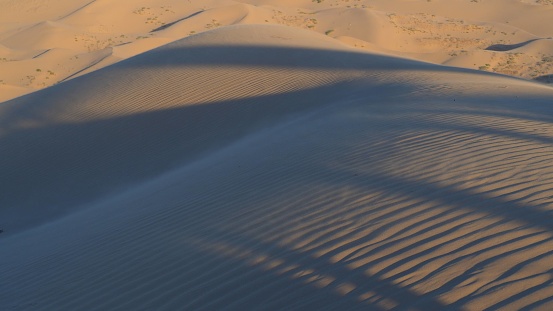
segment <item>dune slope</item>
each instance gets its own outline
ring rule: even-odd
[[[280,26],[243,25],[226,27],[189,37],[55,86],[6,102],[0,106],[0,169],[1,205],[0,310],[149,310],[280,309],[459,310],[552,308],[553,300],[551,260],[553,256],[552,190],[553,166],[553,88],[520,79],[361,52],[317,33]]]

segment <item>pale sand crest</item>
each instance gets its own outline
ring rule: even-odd
[[[553,210],[553,87],[489,73],[440,66],[365,52],[341,44],[326,35],[282,26],[238,25],[205,32],[0,105],[0,189],[0,217],[4,231],[0,237],[0,310],[215,310],[219,309],[308,310],[404,310],[552,309]]]

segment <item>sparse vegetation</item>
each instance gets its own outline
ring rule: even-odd
[[[486,71],[490,69],[490,64],[486,64],[484,65],[479,67],[479,70],[486,70]]]
[[[207,24],[206,24],[205,28],[210,29],[222,26],[223,25],[216,20],[217,19],[212,19],[212,22]]]

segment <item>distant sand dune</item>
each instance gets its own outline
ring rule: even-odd
[[[360,50],[413,59],[432,63],[493,72],[543,82],[549,81],[536,78],[553,74],[553,47],[544,41],[553,36],[551,27],[547,27],[553,18],[553,7],[549,1],[517,0],[495,0],[477,1],[461,0],[437,1],[326,0],[322,1],[302,0],[242,0],[238,2],[231,0],[148,0],[117,2],[102,0],[53,1],[49,0],[0,0],[0,102],[42,89],[96,70],[171,42],[221,27],[239,24],[279,24],[324,34]],[[46,52],[63,50],[64,54],[57,57],[34,59],[33,56]],[[541,42],[539,46],[518,44],[536,41]]]
[[[0,189],[1,246],[0,271],[0,310],[183,310],[252,309],[275,310],[442,310],[550,309],[553,305],[551,266],[553,258],[553,225],[551,221],[553,190],[553,89],[545,85],[490,73],[442,66],[360,51],[321,34],[282,26],[241,25],[222,28],[184,39],[38,92],[0,104]]]

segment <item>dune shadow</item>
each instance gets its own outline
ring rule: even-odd
[[[0,149],[4,151],[0,161],[0,185],[6,194],[0,197],[0,217],[7,234],[14,233],[14,228],[30,220],[27,227],[38,224],[82,205],[95,201],[109,193],[116,193],[136,184],[206,155],[262,128],[266,128],[299,114],[321,108],[330,103],[337,103],[378,90],[379,94],[387,92],[392,96],[409,93],[413,87],[407,83],[381,82],[366,88],[350,80],[338,81],[314,88],[246,98],[206,103],[200,102],[181,107],[98,120],[69,123],[50,124],[48,102],[63,103],[55,109],[76,104],[83,100],[76,96],[65,95],[82,89],[92,81],[105,79],[105,75],[115,74],[124,67],[136,70],[167,67],[188,69],[197,66],[253,66],[263,68],[313,69],[367,71],[372,69],[433,71],[452,70],[440,66],[391,57],[352,52],[288,47],[244,46],[200,46],[157,49],[115,64],[109,67],[24,96],[3,104],[0,116],[1,128],[4,132],[0,140]],[[28,123],[44,124],[29,128],[20,128],[17,123]],[[42,212],[35,215],[23,212],[38,207]],[[138,89],[133,91],[145,97],[150,95]],[[165,83],[162,79],[151,83]],[[160,105],[153,98],[152,105]],[[125,156],[139,153],[139,157]],[[454,69],[465,73],[469,70]],[[107,92],[99,88],[98,93]],[[42,220],[43,215],[50,215]]]
[[[187,16],[174,21],[163,25],[154,29],[150,31],[150,33],[157,32],[168,28],[182,21],[198,15],[204,12],[203,10],[196,12],[191,14]]]
[[[535,41],[539,40],[541,39],[532,39],[520,43],[514,44],[494,44],[484,49],[486,50],[503,52],[513,50],[524,46]]]
[[[544,83],[549,84],[553,84],[553,74],[548,74],[550,75],[544,75],[534,78],[533,80]]]
[[[60,123],[37,128],[8,130],[7,134],[0,138],[0,147],[2,154],[0,161],[0,184],[4,192],[0,199],[0,218],[7,234],[14,233],[13,228],[29,221],[28,225],[35,225],[46,220],[41,217],[48,215],[47,219],[61,215],[79,205],[93,201],[106,194],[124,190],[131,184],[135,184],[199,159],[215,150],[221,149],[246,136],[311,110],[325,107],[315,99],[323,95],[330,102],[342,100],[348,96],[349,85],[339,83],[334,85],[281,94],[247,98],[207,104],[201,104],[79,123]],[[30,112],[24,107],[14,107],[17,114]],[[35,215],[23,211],[36,209],[42,210]],[[9,129],[11,120],[7,116],[4,128]]]
[[[268,68],[310,69],[321,69],[346,71],[377,70],[436,71],[459,72],[486,75],[491,73],[462,68],[449,67],[392,56],[388,56],[377,54],[369,54],[346,49],[342,50],[319,49],[315,48],[254,45],[197,45],[185,47],[181,46],[176,41],[161,48],[152,50],[113,65],[111,67],[130,68],[158,68],[178,66],[194,67],[207,66],[250,66]],[[156,55],[156,62],[147,61],[150,55]],[[284,44],[288,39],[279,37],[274,40],[282,40]]]

